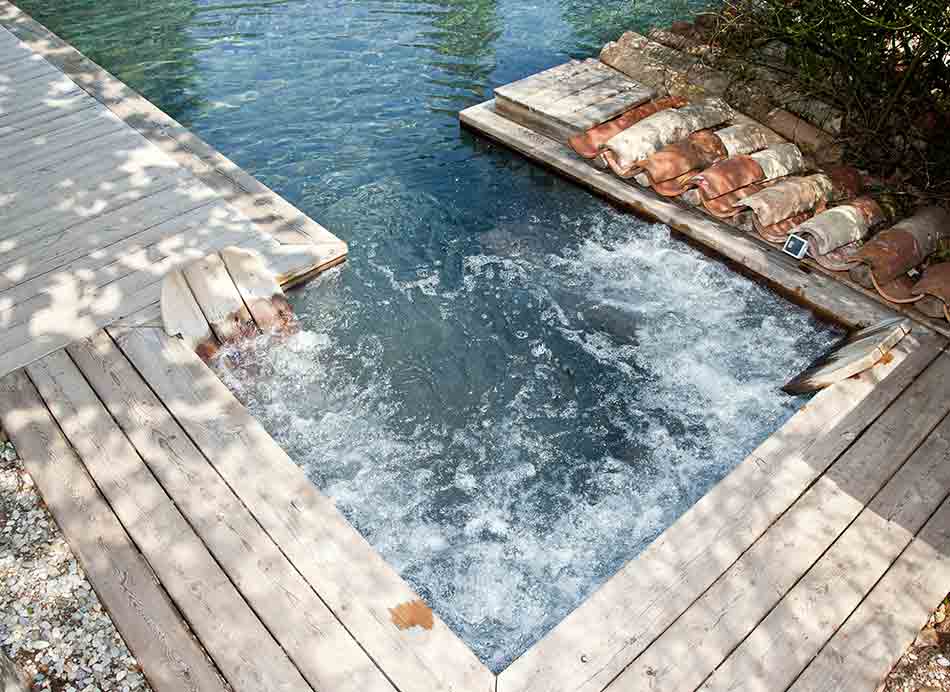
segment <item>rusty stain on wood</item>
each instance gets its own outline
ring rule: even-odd
[[[434,622],[433,614],[431,609],[422,599],[417,599],[399,605],[390,609],[391,618],[393,623],[401,630],[405,630],[417,626],[427,630],[431,630],[433,626]]]

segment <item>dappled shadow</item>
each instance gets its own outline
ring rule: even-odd
[[[920,563],[936,578],[946,574],[947,543],[932,513],[946,498],[948,464],[926,464],[946,457],[944,365],[932,365],[920,379],[902,372],[897,361],[816,398],[643,553],[501,676],[501,689],[602,689],[616,680],[615,689],[695,689],[717,667],[710,689],[734,670],[755,687],[784,688],[823,646],[927,520]],[[1,373],[13,369],[157,301],[162,274],[221,245],[263,245],[265,250],[316,242],[340,250],[316,226],[220,155],[5,4],[0,18],[37,49],[66,68],[79,84],[164,151],[164,155],[69,84],[0,40],[0,148],[12,162],[0,175],[0,210],[14,209],[0,234]],[[389,624],[389,614],[415,596],[316,491],[237,402],[225,396],[214,376],[183,355],[180,362],[152,364],[148,380],[196,442],[206,433],[203,454],[253,512],[322,598],[391,677],[410,681],[420,665],[466,683],[485,678],[469,651],[437,620],[432,637],[413,627],[405,634]],[[886,620],[886,598],[875,621],[859,612],[844,626],[889,642],[908,627]],[[902,592],[901,613],[927,612],[933,589],[919,579]],[[295,474],[290,492],[276,486],[262,469]],[[893,651],[886,647],[860,674],[870,679]],[[139,536],[147,516],[124,515],[128,533]],[[475,24],[490,36],[492,4],[488,2]],[[181,574],[188,576],[190,563],[182,557]],[[882,384],[876,381],[887,369],[895,371]]]
[[[122,317],[152,305],[158,300],[161,277],[172,268],[231,244],[261,250],[277,276],[295,276],[345,255],[345,245],[119,82],[7,3],[0,4],[0,22],[17,36],[0,29],[0,146],[8,165],[0,173],[0,302],[0,374],[6,373]]]

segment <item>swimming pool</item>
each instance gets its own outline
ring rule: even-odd
[[[147,3],[19,2],[21,6],[350,243],[350,261],[291,297],[306,329],[287,343],[262,342],[237,368],[218,371],[325,493],[495,671],[500,670],[638,552],[802,404],[776,389],[838,332],[671,237],[664,227],[639,222],[508,152],[459,131],[456,111],[487,98],[492,87],[568,59],[588,55],[623,29],[664,22],[685,7],[654,9],[610,2],[297,2],[233,4],[163,0]]]

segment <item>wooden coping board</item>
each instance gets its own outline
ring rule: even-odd
[[[654,91],[595,59],[566,63],[494,90],[499,111],[514,119],[526,121],[539,131],[563,143],[576,133],[593,127],[651,99],[654,95]]]

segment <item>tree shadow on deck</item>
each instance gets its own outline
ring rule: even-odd
[[[0,148],[8,164],[0,173],[0,211],[6,222],[0,230],[0,374],[11,371],[102,326],[154,304],[158,300],[161,277],[171,269],[230,244],[260,249],[276,274],[285,277],[341,258],[347,252],[344,244],[121,83],[4,1],[0,6],[0,24],[14,33],[0,33]]]

